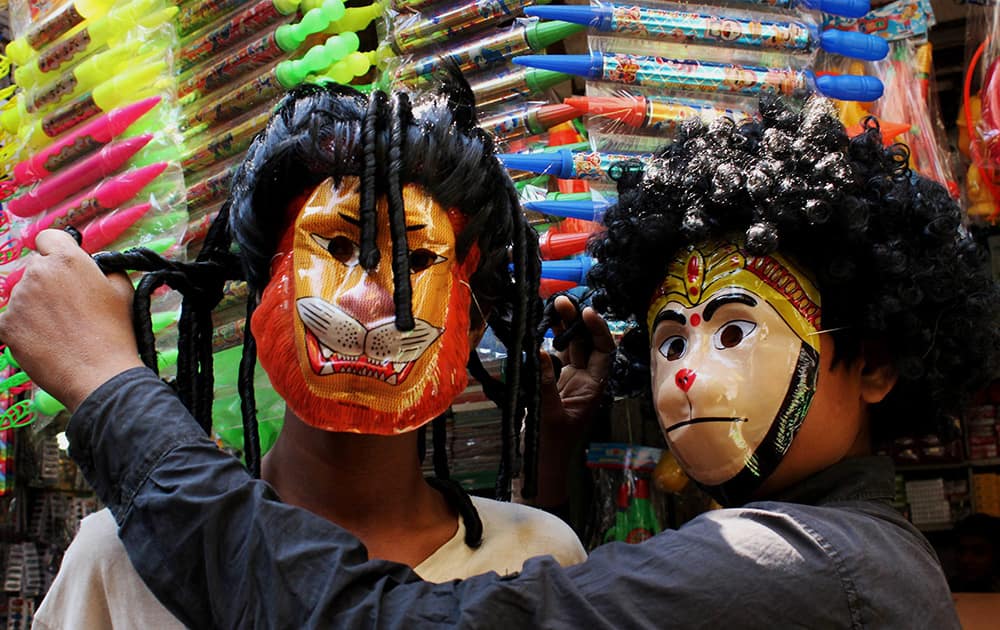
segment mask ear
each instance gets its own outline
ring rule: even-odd
[[[881,343],[865,343],[862,352],[864,364],[861,370],[861,396],[863,401],[869,404],[875,404],[880,402],[885,398],[898,381],[898,374],[892,362],[887,348]]]

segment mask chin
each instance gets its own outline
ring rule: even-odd
[[[807,344],[803,343],[787,390],[778,412],[763,440],[739,472],[729,480],[717,485],[708,485],[695,481],[703,490],[724,507],[735,507],[746,503],[752,498],[755,492],[779,466],[807,415],[817,384],[819,368],[819,356],[817,351]]]

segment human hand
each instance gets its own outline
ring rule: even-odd
[[[23,277],[14,288],[6,311],[0,314],[0,338],[10,349],[15,359],[36,384],[74,411],[85,398],[107,380],[126,369],[141,366],[131,319],[132,285],[124,274],[104,275],[93,260],[66,232],[44,229],[36,238],[36,255],[29,259]]]
[[[604,389],[615,345],[606,322],[593,308],[585,307],[582,312],[582,324],[576,324],[581,330],[570,340],[567,349],[557,352],[556,356],[563,366],[557,378],[551,356],[545,352],[541,357],[541,416],[543,425],[578,430],[585,426],[593,416]],[[553,331],[558,337],[578,320],[577,309],[569,298],[562,296],[554,301],[559,323],[553,325]]]
[[[565,505],[568,495],[568,478],[571,454],[578,439],[594,416],[603,393],[615,345],[606,322],[590,307],[584,308],[579,318],[573,302],[565,297],[559,297],[553,302],[559,320],[552,328],[558,337],[575,324],[579,333],[573,336],[566,349],[557,353],[557,358],[563,366],[557,378],[551,356],[543,351],[540,357],[541,381],[539,479],[536,505],[549,508]]]

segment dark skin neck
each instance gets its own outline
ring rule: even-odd
[[[284,427],[275,444],[262,462],[262,478],[272,485],[284,502],[304,508],[343,527],[359,538],[368,549],[369,557],[390,560],[415,567],[456,534],[458,515],[448,505],[441,494],[433,489],[424,481],[417,454],[417,435],[415,431],[393,436],[383,436],[328,432],[306,425],[290,411],[286,411]]]

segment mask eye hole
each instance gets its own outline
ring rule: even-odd
[[[350,265],[357,264],[359,253],[359,248],[355,243],[345,236],[339,235],[332,238],[325,238],[316,234],[312,234],[313,239],[330,254],[333,258],[346,265]]]
[[[665,339],[659,348],[659,353],[669,361],[674,361],[683,357],[686,353],[688,343],[686,339],[679,335],[674,335]]]
[[[737,346],[745,339],[751,335],[756,328],[756,324],[752,322],[744,320],[733,320],[723,325],[714,335],[714,347],[720,350],[732,348]]]
[[[345,264],[357,259],[358,253],[358,248],[349,238],[342,236],[338,236],[330,240],[327,250],[337,260]]]
[[[422,248],[411,251],[409,257],[409,264],[411,273],[417,273],[426,269],[445,260],[445,258],[427,249]]]

